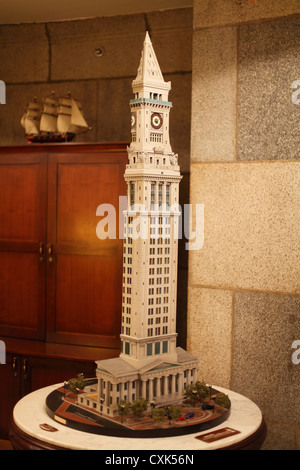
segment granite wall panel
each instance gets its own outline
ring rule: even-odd
[[[218,289],[209,289],[193,287],[188,287],[188,328],[187,345],[188,351],[195,355],[198,359],[199,363],[198,368],[198,379],[217,386],[230,387],[231,361],[232,310],[232,292]]]
[[[233,349],[233,366],[232,385],[233,389],[252,398],[263,410],[265,418],[295,426],[299,426],[300,418],[300,397],[299,393],[300,371],[300,365],[292,363],[292,344],[295,339],[299,339],[300,323],[300,298],[286,295],[248,292],[236,292],[235,298]]]
[[[49,74],[49,46],[46,28],[44,24],[26,24],[21,25],[0,25],[0,77],[6,84],[13,83],[22,83],[44,81],[48,80]]]
[[[240,23],[258,21],[298,14],[300,13],[299,0],[290,0],[286,1],[278,0],[194,0],[194,29],[236,24]]]
[[[194,32],[192,90],[193,88],[191,143],[191,162],[210,161],[223,161],[234,160],[236,156],[236,103],[237,51],[237,31],[235,27],[226,27],[218,29],[214,28],[207,30],[198,31]]]
[[[190,72],[192,68],[192,41],[193,37],[192,22],[193,24],[192,8],[182,8],[179,15],[177,10],[160,11],[147,13],[147,25],[151,34],[151,39],[157,56],[162,68],[163,73],[186,72]]]
[[[300,270],[299,266],[300,252],[299,228],[300,224],[300,164],[296,162],[279,162],[240,162],[209,164],[193,164],[191,168],[191,178],[190,199],[192,204],[204,204],[204,244],[202,249],[189,252],[190,284],[195,285],[291,293],[300,294]]]
[[[300,23],[300,19],[293,18],[286,20],[280,20],[263,23],[239,26],[238,79],[238,159],[247,160],[300,159],[300,151],[299,116],[300,107],[292,99],[293,90],[292,85],[299,77]]]
[[[48,27],[51,47],[51,80],[78,80],[96,78],[119,77],[131,76],[138,67],[141,45],[144,39],[145,31],[144,14],[134,15],[90,19],[65,22],[49,23]],[[100,58],[95,55],[95,50],[100,48],[104,51]]]

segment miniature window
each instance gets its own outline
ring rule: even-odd
[[[148,343],[150,344],[147,344],[147,356],[152,356],[152,343]]]
[[[154,350],[155,354],[156,355],[160,354],[160,343],[158,342],[156,343],[155,344],[155,352]]]
[[[166,185],[166,206],[169,207],[170,205],[170,185]]]
[[[158,202],[160,208],[162,205],[162,184],[159,184],[158,191]]]
[[[168,341],[163,341],[162,346],[162,352],[164,353],[168,353]]]
[[[134,183],[131,183],[130,186],[131,203],[131,205],[134,205],[135,201],[135,188]]]
[[[129,342],[125,342],[125,354],[129,355],[130,353],[130,344]]]
[[[162,135],[158,133],[150,133],[150,142],[162,142]],[[159,164],[159,163],[160,162],[156,163]]]

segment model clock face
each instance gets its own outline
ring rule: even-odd
[[[131,116],[131,127],[135,127],[136,122],[136,118],[135,113],[132,113]]]
[[[163,122],[162,115],[158,113],[153,113],[151,117],[151,124],[153,128],[158,129],[161,127]]]

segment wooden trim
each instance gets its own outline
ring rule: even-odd
[[[17,355],[38,357],[43,358],[67,360],[81,362],[101,360],[119,356],[120,352],[120,348],[109,348],[93,347],[70,345],[66,344],[52,343],[42,341],[26,340],[2,336],[0,336],[0,339],[4,341],[6,346],[6,352]]]

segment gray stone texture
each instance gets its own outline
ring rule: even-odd
[[[300,14],[299,0],[288,0],[286,1],[280,0],[196,0],[194,2],[194,28],[205,28],[225,25],[229,25],[259,20],[271,19],[291,15]]]
[[[23,83],[44,81],[48,80],[49,74],[49,46],[46,29],[44,24],[30,24],[26,25],[0,25],[0,79],[7,83]]]
[[[145,31],[144,14],[99,18],[66,22],[49,23],[48,25],[51,48],[51,80],[78,80],[96,78],[121,77],[134,75],[138,67],[141,48],[144,39]],[[99,48],[103,48],[104,54],[100,57],[95,56],[95,50]]]
[[[292,18],[285,20],[280,20],[264,23],[244,25],[239,27],[238,76],[238,159],[247,160],[300,159],[300,144],[299,119],[300,105],[292,103],[292,83],[299,78],[300,23],[300,19]]]
[[[198,378],[214,385],[230,388],[231,360],[232,330],[232,292],[219,289],[209,289],[194,287],[188,287],[188,327],[187,350],[198,358]]]
[[[184,8],[180,10],[172,10],[152,12],[147,14],[147,22],[151,36],[152,43],[163,73],[184,72],[190,72],[192,68],[192,44],[193,32],[192,28],[193,20],[193,12],[192,8]]]
[[[299,393],[300,373],[300,365],[292,363],[292,345],[293,341],[299,339],[300,325],[300,298],[291,296],[265,293],[243,292],[236,292],[235,299],[233,345],[232,380],[232,389],[247,396],[258,404],[266,418],[276,422],[285,423],[291,426],[299,426],[300,418],[300,397]]]
[[[263,161],[264,162],[200,163],[191,165],[190,201],[192,205],[204,204],[204,243],[202,249],[189,251],[189,264],[190,284],[195,285],[267,291],[300,294],[300,239],[299,235],[300,217],[300,201],[299,196],[300,166],[299,162]]]
[[[266,439],[262,447],[262,450],[300,450],[300,446],[297,440],[297,435],[300,429],[296,427],[284,424],[266,420],[267,428],[267,434]]]
[[[266,419],[269,431],[263,449],[300,449],[300,404],[299,391],[300,365],[292,363],[292,342],[299,338],[300,327],[299,240],[299,142],[299,104],[292,103],[293,82],[298,80],[299,48],[299,1],[265,0],[194,0],[194,33],[192,87],[191,160],[190,203],[204,205],[204,244],[202,249],[189,252],[188,309],[187,348],[200,359],[200,375],[205,371],[204,358],[209,365],[206,369],[205,380],[214,380],[222,385],[245,395],[258,404]]]
[[[235,160],[236,146],[236,103],[237,51],[237,31],[235,27],[224,27],[198,31],[194,32],[193,57],[192,93],[192,118],[191,141],[191,162],[210,161],[222,161]]]

